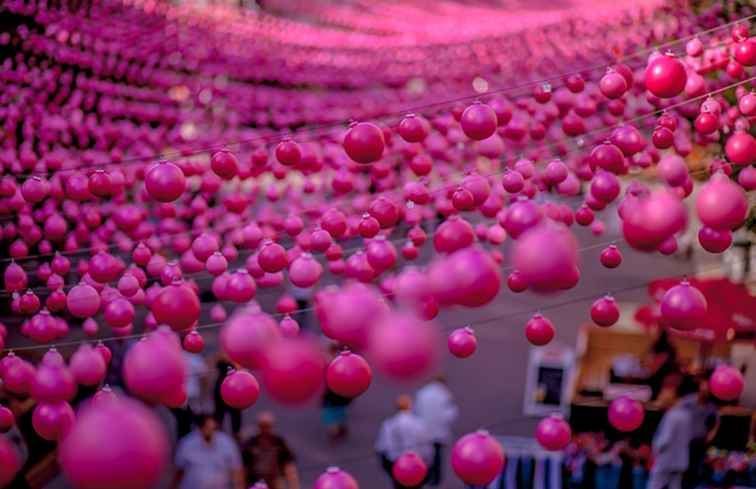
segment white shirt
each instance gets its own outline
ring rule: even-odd
[[[435,442],[445,444],[450,442],[452,434],[451,429],[451,425],[458,415],[458,409],[454,402],[452,395],[448,388],[442,382],[431,382],[423,387],[417,392],[415,400],[414,409],[416,413],[427,425],[431,438]]]
[[[376,451],[385,454],[389,460],[394,461],[407,451],[414,451],[427,463],[432,462],[432,442],[426,425],[421,418],[409,411],[400,411],[382,423],[375,446]]]
[[[199,432],[195,430],[181,440],[178,446],[175,458],[176,466],[185,472],[180,484],[181,489],[230,489],[232,485],[232,471],[241,469],[242,464],[239,450],[231,437],[220,431],[216,431],[210,444],[207,443]]]

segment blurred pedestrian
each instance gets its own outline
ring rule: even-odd
[[[263,412],[257,417],[258,433],[245,442],[242,446],[242,455],[247,475],[247,483],[250,485],[262,480],[266,483],[269,489],[299,489],[299,479],[294,456],[283,438],[275,434],[274,430],[275,418],[271,412]]]
[[[393,464],[405,452],[412,451],[416,453],[428,464],[433,460],[433,446],[428,426],[419,416],[412,412],[412,398],[408,395],[400,395],[396,402],[397,412],[382,423],[375,446],[383,467],[391,478],[396,489],[407,489],[393,477]]]
[[[192,432],[180,441],[176,451],[175,462],[177,470],[173,483],[173,488],[188,489],[244,489],[244,472],[238,447],[232,438],[218,429],[218,425],[213,416],[204,415],[198,423],[198,429]]]
[[[447,386],[446,378],[442,375],[438,376],[419,390],[415,397],[414,412],[424,421],[428,429],[428,433],[433,444],[433,452],[432,461],[429,470],[427,483],[431,486],[439,486],[442,480],[443,452],[446,446],[451,442],[452,434],[451,425],[459,414],[459,410],[450,391]]]
[[[703,477],[704,461],[707,450],[717,432],[719,425],[719,419],[718,410],[711,397],[709,390],[708,377],[699,377],[698,382],[698,391],[685,397],[682,402],[690,410],[692,422],[692,438],[689,449],[689,467],[683,478],[683,487],[692,489],[698,486]]]
[[[226,414],[230,414],[232,433],[236,440],[239,441],[241,426],[241,411],[228,406],[223,400],[221,394],[221,386],[230,369],[236,368],[230,360],[223,352],[219,352],[215,359],[216,373],[216,379],[213,392],[214,408],[214,416],[221,430],[222,430]]]
[[[661,489],[665,487],[669,489],[681,489],[683,473],[689,468],[689,451],[690,443],[693,437],[693,416],[686,402],[686,396],[697,392],[698,386],[692,378],[686,376],[682,380],[677,390],[677,401],[664,415],[653,438],[652,447],[654,459],[648,486],[649,489]]]
[[[203,406],[204,392],[206,392],[207,384],[208,368],[204,359],[201,355],[184,351],[182,351],[186,366],[186,382],[187,402],[179,408],[171,409],[176,418],[178,438],[182,438],[191,432],[192,422],[196,419],[196,415],[204,411]]]

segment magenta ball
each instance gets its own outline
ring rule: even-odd
[[[364,349],[367,345],[369,334],[373,324],[389,311],[389,307],[382,295],[374,288],[366,285],[355,283],[349,283],[338,289],[325,289],[319,292],[315,298],[317,316],[320,320],[322,331],[328,337],[358,350]]]
[[[32,417],[32,422],[35,432],[45,439],[51,441],[56,441],[60,439],[64,439],[70,432],[75,422],[75,414],[72,407],[65,401],[57,401],[53,402],[40,402],[34,409]]]
[[[359,485],[352,475],[347,472],[336,467],[329,467],[326,471],[319,476],[313,485],[313,489],[359,489]]]
[[[712,394],[719,399],[725,401],[735,401],[741,396],[744,386],[744,380],[740,371],[735,368],[727,366],[720,366],[715,369],[710,378],[709,382],[709,386]]]
[[[610,424],[619,431],[624,432],[631,432],[636,430],[642,425],[644,418],[644,409],[641,403],[628,397],[624,396],[616,399],[611,402],[608,409],[608,419]]]
[[[184,173],[177,165],[165,161],[161,161],[150,168],[145,175],[145,186],[150,197],[159,202],[167,203],[177,200],[182,194],[186,187],[186,179]]]
[[[662,298],[660,308],[661,317],[664,325],[677,329],[684,330],[690,330],[700,326],[707,312],[707,301],[701,291],[685,280],[679,284],[669,289]]]
[[[399,456],[394,462],[392,468],[392,476],[404,487],[415,487],[421,485],[427,474],[427,466],[421,457],[415,451],[408,451]]]
[[[729,160],[733,163],[740,165],[748,165],[756,163],[756,139],[752,135],[745,131],[735,131],[727,140],[725,147],[725,152]]]
[[[242,370],[237,370],[227,375],[222,382],[221,387],[221,396],[224,402],[229,406],[235,409],[243,410],[248,408],[255,404],[260,394],[260,387],[258,381],[250,372]]]
[[[432,293],[440,304],[456,304],[468,307],[480,307],[489,303],[497,296],[501,286],[501,278],[499,267],[488,252],[477,246],[470,246],[459,250],[446,257],[442,257],[431,264],[428,277]]]
[[[555,335],[555,328],[553,324],[550,320],[539,314],[536,314],[527,321],[525,328],[525,334],[527,339],[532,345],[539,346],[543,346],[551,342]]]
[[[610,296],[606,296],[595,301],[592,305],[590,312],[591,318],[598,326],[607,327],[611,326],[617,322],[620,316],[620,311],[614,299]]]
[[[199,318],[200,310],[200,302],[198,297],[192,288],[185,284],[181,283],[174,283],[161,289],[156,298],[152,301],[151,310],[158,324],[166,324],[176,331],[180,331],[188,328],[194,325]]]
[[[186,374],[185,362],[180,350],[177,339],[167,337],[164,333],[156,332],[136,343],[127,351],[123,365],[123,375],[126,386],[131,394],[152,403],[161,403],[166,400],[181,386],[183,386]]]
[[[385,147],[385,142],[383,132],[379,127],[371,123],[365,122],[361,122],[356,124],[349,128],[344,138],[343,145],[345,151],[350,158],[357,163],[365,164],[374,163],[382,158]]]
[[[741,226],[745,220],[749,209],[747,196],[741,187],[722,174],[716,174],[699,191],[696,198],[696,210],[699,218],[703,224],[717,230],[730,230]]]
[[[479,102],[475,102],[464,110],[460,120],[460,124],[465,135],[471,139],[479,141],[483,140],[493,135],[496,130],[498,121],[495,111],[489,106]]]
[[[545,450],[552,451],[558,451],[563,449],[569,444],[572,435],[570,426],[561,416],[553,415],[541,420],[538,424],[536,430],[536,438],[538,442]]]
[[[671,98],[677,96],[684,90],[687,80],[687,73],[684,65],[672,56],[663,55],[657,57],[649,63],[646,69],[644,79],[646,89],[656,96],[662,98]]]
[[[331,361],[327,368],[326,375],[326,382],[329,389],[339,395],[348,398],[353,398],[359,396],[367,390],[372,380],[372,371],[366,360],[360,355],[347,351],[343,351]]]
[[[466,358],[474,354],[477,349],[477,340],[473,330],[468,327],[463,328],[458,328],[450,333],[447,340],[447,345],[450,353],[458,358]]]
[[[15,445],[8,440],[8,438],[4,436],[0,436],[0,487],[7,487],[15,478],[22,465],[18,451]]]
[[[78,318],[86,318],[94,316],[100,308],[101,300],[99,295],[93,287],[87,284],[81,283],[70,289],[66,297],[66,306],[69,312],[74,316]]]
[[[700,245],[707,251],[710,253],[721,253],[729,249],[732,243],[732,232],[728,230],[717,230],[703,225],[699,230],[697,237]]]
[[[489,485],[503,470],[505,458],[501,445],[488,433],[484,431],[478,431],[461,437],[453,446],[451,456],[451,464],[455,473],[465,484],[479,486]]]
[[[281,338],[281,334],[275,321],[268,314],[245,311],[234,314],[226,323],[220,332],[220,342],[223,349],[230,359],[248,369],[259,369],[265,364],[270,348]]]
[[[272,345],[262,373],[263,382],[267,394],[273,399],[281,403],[293,405],[304,403],[312,399],[321,392],[325,376],[326,367],[323,353],[313,340],[296,338],[284,338]]]
[[[91,386],[96,386],[104,379],[107,369],[107,365],[101,354],[88,344],[82,344],[70,358],[70,369],[76,382],[82,385]]]
[[[59,446],[58,459],[65,478],[78,489],[141,489],[154,486],[163,474],[169,458],[169,443],[163,425],[157,416],[137,402],[119,398],[105,398],[84,408],[72,430]]]
[[[512,253],[512,263],[531,290],[538,292],[551,292],[568,288],[574,285],[578,264],[577,242],[573,234],[564,225],[547,224],[541,225],[526,232],[520,239],[515,242]],[[543,253],[544,249],[549,249],[549,253]]]
[[[375,366],[380,372],[393,379],[415,379],[424,375],[434,366],[438,357],[438,348],[439,340],[436,325],[423,321],[415,316],[404,312],[392,312],[387,314],[372,327],[369,344],[369,350]]]

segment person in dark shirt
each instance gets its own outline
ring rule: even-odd
[[[678,361],[676,349],[669,340],[669,336],[666,330],[662,328],[657,339],[649,351],[647,359],[649,374],[647,381],[652,391],[651,399],[654,400],[658,397],[664,385],[665,379],[670,375],[678,372]]]
[[[299,481],[294,456],[284,439],[274,433],[274,418],[272,413],[264,412],[259,415],[257,420],[258,428],[258,433],[242,444],[242,456],[247,476],[247,482],[251,485],[261,480],[265,482],[269,489],[299,489]]]

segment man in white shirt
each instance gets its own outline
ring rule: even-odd
[[[416,393],[414,412],[426,423],[433,445],[433,459],[429,471],[427,484],[431,486],[439,486],[442,479],[442,454],[444,447],[450,443],[452,436],[451,425],[458,415],[459,411],[447,386],[445,377],[439,374],[435,379],[424,386]]]
[[[176,452],[175,461],[177,471],[173,487],[183,489],[244,489],[244,475],[240,452],[235,442],[229,435],[217,430],[218,424],[211,415],[202,416],[198,429],[192,432],[180,441]]]
[[[385,420],[381,425],[375,448],[379,455],[384,469],[389,475],[394,483],[395,488],[400,489],[405,488],[393,478],[392,468],[395,461],[405,452],[412,451],[416,453],[429,465],[432,460],[433,450],[432,443],[426,423],[418,416],[412,412],[412,398],[407,395],[401,395],[397,400],[397,413]]]

